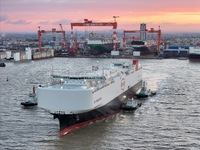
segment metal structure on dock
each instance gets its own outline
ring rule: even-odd
[[[130,40],[130,39],[130,38],[127,38],[126,35],[132,33],[132,34],[136,34],[139,33],[140,35],[140,40],[146,40],[146,34],[149,33],[157,34],[157,50],[159,54],[160,52],[160,47],[161,41],[164,41],[161,36],[161,30],[159,25],[159,29],[158,30],[154,30],[154,28],[149,29],[151,30],[146,29],[146,24],[141,24],[140,29],[141,30],[124,30],[123,35],[124,33],[123,42],[123,50],[127,49],[126,48],[126,40]],[[136,40],[133,38],[131,38],[132,40]]]
[[[39,28],[38,33],[38,42],[39,52],[42,52],[41,41],[41,35],[44,34],[54,33],[59,34],[63,34],[62,49],[63,51],[66,47],[66,35],[64,30],[63,29],[61,23],[60,26],[61,30],[56,30],[56,28],[52,28],[52,30],[40,30],[40,26],[37,28]]]
[[[112,26],[113,28],[112,27],[113,31],[113,51],[116,51],[117,39],[117,31],[116,33],[117,25],[116,18],[120,17],[118,16],[113,16],[114,20],[114,22],[94,22],[90,20],[86,19],[84,19],[84,22],[71,23],[71,28],[70,43],[70,53],[72,54],[76,54],[77,48],[76,43],[74,39],[74,33],[73,31],[74,27],[92,26]]]

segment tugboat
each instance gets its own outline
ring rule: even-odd
[[[156,91],[152,91],[151,89],[147,88],[145,81],[144,81],[142,86],[141,89],[138,90],[135,95],[137,98],[143,98],[157,94],[156,93]]]
[[[129,111],[133,111],[140,107],[141,105],[141,103],[139,103],[135,100],[133,98],[132,96],[132,98],[128,98],[128,101],[127,99],[126,103],[123,104],[121,108],[123,109],[121,110]]]
[[[35,93],[35,87],[33,87],[33,93],[29,93],[29,95],[28,99],[24,102],[21,103],[21,105],[23,105],[25,107],[35,106],[38,105],[37,101],[37,97]]]
[[[6,64],[2,62],[0,62],[0,67],[6,67]]]
[[[133,94],[134,93],[130,92],[130,96],[124,104],[122,104],[121,109],[127,111],[133,111],[137,109],[137,108],[141,106],[141,103],[138,103],[135,99],[134,101]]]

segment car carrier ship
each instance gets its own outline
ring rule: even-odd
[[[105,39],[97,39],[93,38],[95,39],[87,39],[87,44],[93,54],[102,54],[106,52],[106,53],[110,53],[113,49],[113,40],[109,39],[103,40]],[[120,46],[120,41],[117,40],[116,47],[117,50]]]
[[[122,104],[127,100],[131,92],[135,93],[142,85],[142,67],[139,65],[138,60],[133,60],[130,62],[119,62],[113,63],[109,66],[101,68],[100,70],[99,66],[92,66],[90,72],[79,74],[81,75],[58,75],[52,74],[52,78],[53,78],[51,86],[45,86],[39,85],[37,89],[38,106],[46,110],[54,116],[54,119],[58,118],[60,126],[60,135],[65,135],[70,131],[82,126],[102,119],[114,114],[118,113],[121,109]]]

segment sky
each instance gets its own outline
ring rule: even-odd
[[[140,23],[147,23],[147,29],[153,28],[157,30],[160,25],[162,32],[200,32],[200,0],[0,0],[0,32],[37,32],[39,26],[45,30],[50,30],[53,28],[60,29],[59,23],[61,23],[65,31],[70,31],[70,23],[75,22],[83,22],[83,19],[88,19],[94,22],[114,22],[113,16],[120,16],[117,19],[118,29],[127,30],[138,30]],[[112,27],[91,27],[90,30],[110,30]],[[88,30],[84,27],[76,27],[75,30]]]

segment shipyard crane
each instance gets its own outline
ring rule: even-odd
[[[52,30],[40,30],[40,26],[37,28],[39,29],[38,32],[38,42],[39,52],[42,52],[41,43],[41,35],[43,34],[56,33],[61,34],[59,33],[63,34],[63,40],[62,49],[65,49],[66,45],[65,43],[66,43],[65,31],[62,29],[62,26],[60,23],[61,29],[62,30],[58,30],[57,32],[56,28],[52,28]]]
[[[70,53],[74,55],[75,54],[77,49],[76,48],[76,44],[74,39],[73,30],[74,27],[78,27],[91,26],[112,26],[113,32],[113,51],[117,50],[116,49],[117,41],[117,36],[116,38],[117,32],[116,34],[117,25],[116,18],[118,18],[118,16],[114,16],[112,17],[116,20],[113,22],[94,22],[90,20],[86,19],[84,19],[84,22],[81,22],[71,23],[71,29],[70,44]]]
[[[117,22],[93,22],[90,20],[86,19],[85,18],[83,23],[71,23],[71,30],[73,30],[73,27],[78,26],[111,26],[114,28],[112,29],[117,29]]]
[[[125,37],[124,36],[123,41],[130,40],[140,40],[140,39],[134,36],[130,37]]]
[[[149,29],[151,30],[144,29],[146,30],[124,30],[124,39],[126,39],[126,34],[131,33],[141,33],[139,34],[144,33],[156,33],[158,35],[157,42],[158,42],[157,45],[158,43],[157,48],[159,54],[160,52],[160,45],[162,38],[161,37],[161,33],[160,26],[158,30],[154,30],[154,28]],[[122,42],[124,42],[123,44],[123,48],[125,51],[125,46],[124,48],[125,44],[125,40]]]
[[[66,40],[65,31],[63,29],[62,24],[60,24],[60,27],[63,34],[63,39],[62,46],[62,50],[66,49]]]

